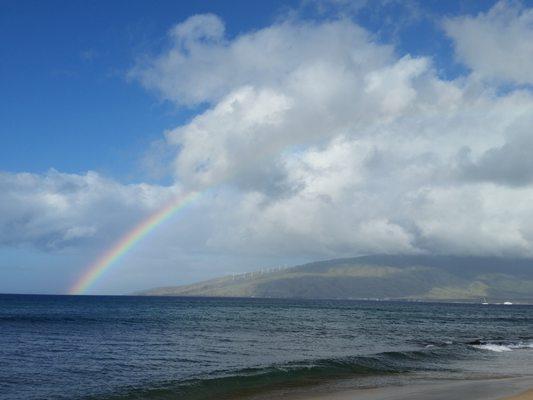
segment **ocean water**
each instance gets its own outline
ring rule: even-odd
[[[191,298],[0,295],[0,399],[230,399],[246,396],[279,397],[280,393],[302,390],[331,390],[332,386],[339,388],[370,387],[427,379],[468,379],[488,377],[533,375],[533,306],[518,305],[438,304],[407,302]]]

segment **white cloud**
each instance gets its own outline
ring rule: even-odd
[[[527,200],[533,195],[533,188],[513,188],[503,187],[492,184],[474,184],[454,187],[421,188],[416,199],[416,208],[411,209],[420,231],[420,239],[430,252],[473,255],[533,256],[532,231],[529,222],[533,216],[533,209]]]
[[[503,185],[518,186],[527,185],[533,183],[533,157],[531,157],[533,146],[533,119],[530,114],[517,119],[509,128],[504,143],[500,146],[496,146],[489,149],[477,157],[471,157],[469,151],[465,151],[460,157],[459,161],[460,169],[460,174],[466,179],[470,181],[484,181],[495,182]]]
[[[291,108],[291,99],[284,95],[268,89],[259,90],[249,87],[244,87],[231,93],[212,109],[195,118],[191,123],[167,133],[167,137],[170,143],[179,146],[182,150],[176,162],[176,172],[184,182],[206,186],[235,177],[237,172],[249,173],[252,168],[257,171],[261,171],[267,159],[283,148],[289,138],[276,128],[280,125],[283,115]]]
[[[178,188],[164,188],[145,184],[125,185],[106,179],[94,172],[89,172],[84,175],[66,174],[52,170],[44,174],[14,173],[0,173],[0,244],[9,245],[32,244],[47,250],[53,250],[91,240],[101,243],[115,239],[134,222],[140,220],[143,216],[159,207],[176,192]]]
[[[500,1],[487,12],[474,17],[468,16],[460,16],[445,20],[444,27],[447,34],[453,39],[456,53],[458,60],[466,65],[482,78],[520,84],[533,84],[533,9],[524,7],[518,2]]]
[[[346,19],[315,24],[291,20],[230,39],[221,35],[221,23],[211,22],[218,27],[208,41],[197,35],[187,35],[187,51],[175,40],[170,48],[133,72],[143,83],[178,104],[210,103],[208,109],[166,135],[170,144],[178,149],[175,163],[176,179],[192,187],[208,187],[221,184],[234,188],[231,196],[220,196],[209,212],[212,229],[206,246],[219,251],[301,255],[317,257],[375,253],[533,254],[533,242],[520,218],[530,212],[523,208],[507,211],[491,206],[494,195],[511,202],[528,192],[529,179],[520,178],[529,164],[517,160],[514,150],[531,151],[531,141],[516,138],[517,124],[533,111],[533,96],[526,90],[498,94],[497,88],[470,76],[450,82],[437,77],[429,58],[393,54],[393,48],[373,42],[371,35]],[[174,28],[182,31],[193,22],[189,20]],[[510,165],[504,172],[502,158]],[[514,221],[504,228],[504,221]]]
[[[169,142],[181,149],[176,164],[176,175],[181,180],[194,185],[207,186],[230,179],[243,187],[252,188],[263,185],[279,172],[279,166],[271,161],[292,147],[302,147],[325,142],[339,135],[362,136],[370,127],[392,121],[397,117],[417,112],[416,96],[431,96],[433,101],[449,101],[434,91],[433,85],[447,86],[434,79],[429,59],[406,56],[400,59],[394,58],[390,47],[373,43],[369,34],[352,23],[343,20],[321,24],[284,23],[215,44],[189,38],[188,46],[195,51],[183,52],[181,44],[176,44],[144,67],[138,66],[133,72],[147,87],[154,87],[164,96],[177,102],[213,102],[213,106],[190,121],[167,134]],[[214,85],[207,89],[210,96],[199,95],[197,90],[207,83]],[[454,87],[442,89],[445,96],[453,95]],[[180,29],[191,24],[188,20],[174,29]],[[423,91],[417,90],[418,85],[424,86]],[[203,70],[209,71],[209,77],[204,75]],[[178,59],[179,63],[168,61]]]
[[[304,73],[306,68],[329,64],[328,60],[334,60],[337,69],[341,71],[344,67],[367,69],[378,67],[392,57],[392,48],[388,46],[376,46],[371,42],[369,34],[361,28],[347,21],[338,21],[330,23],[281,23],[254,32],[241,35],[232,40],[223,36],[223,23],[214,15],[198,15],[190,18],[171,29],[169,35],[171,46],[168,50],[152,58],[148,58],[130,72],[130,77],[138,79],[147,87],[155,90],[165,99],[171,100],[181,105],[192,105],[200,103],[218,101],[234,90],[249,85],[259,87],[284,85],[289,75]],[[322,82],[314,81],[319,87]]]

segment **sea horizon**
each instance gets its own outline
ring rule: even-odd
[[[343,301],[366,302],[419,303],[436,304],[479,304],[487,306],[509,306],[516,305],[533,306],[533,302],[526,302],[519,300],[508,301],[504,300],[493,302],[484,302],[482,298],[478,300],[472,299],[457,300],[451,299],[428,299],[420,298],[406,299],[402,298],[398,299],[392,298],[347,298],[325,297],[314,298],[290,297],[272,297],[250,296],[220,296],[216,295],[212,296],[168,294],[141,294],[129,293],[119,294],[121,293],[109,294],[85,293],[81,294],[59,293],[0,293],[0,296],[37,296],[80,297],[116,297],[121,298],[125,297],[140,298],[170,298],[193,299],[204,299],[255,300],[278,300],[311,301]]]

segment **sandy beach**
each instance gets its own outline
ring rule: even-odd
[[[505,398],[504,400],[533,400],[533,389],[530,389],[520,394]]]
[[[406,400],[533,400],[533,377],[508,378],[502,379],[435,382],[382,388],[348,391],[336,393],[301,396],[298,396],[292,400]]]

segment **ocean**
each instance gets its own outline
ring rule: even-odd
[[[533,306],[327,300],[303,300],[97,296],[0,295],[0,399],[88,399],[95,400],[128,399],[232,399],[244,397],[278,398],[283,394],[312,390],[316,392],[348,388],[364,388],[405,384],[415,381],[450,379],[475,379],[533,375]]]

